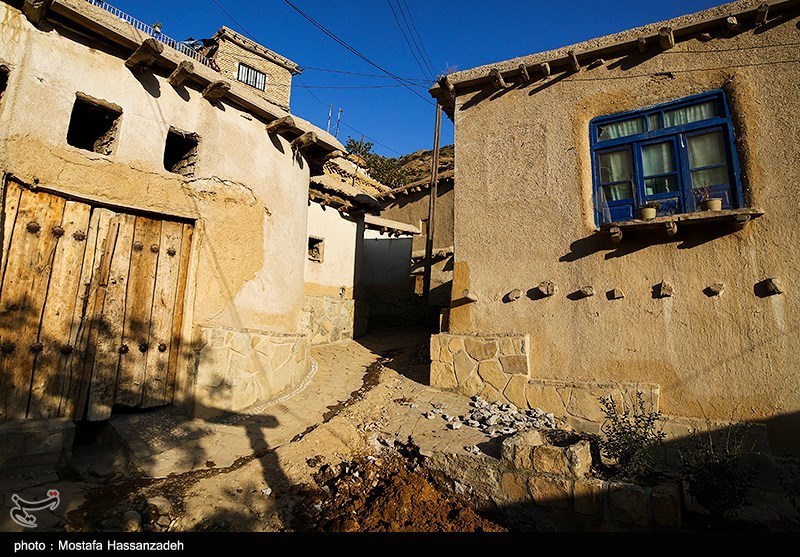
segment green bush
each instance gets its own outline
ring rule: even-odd
[[[660,424],[662,417],[660,413],[646,408],[642,393],[637,391],[635,408],[631,411],[626,409],[620,414],[611,395],[599,398],[606,420],[601,428],[602,435],[599,440],[601,453],[616,462],[616,477],[623,480],[646,485],[654,483],[657,476],[657,469],[659,461],[659,449],[665,436]]]
[[[746,466],[741,459],[746,435],[752,425],[747,423],[737,423],[727,426],[722,442],[715,442],[711,426],[706,434],[702,435],[695,430],[686,446],[678,447],[683,475],[688,481],[688,492],[714,519],[727,520],[734,518],[747,503],[746,495],[751,482],[755,475],[755,469],[751,466]]]

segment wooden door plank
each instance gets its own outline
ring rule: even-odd
[[[166,404],[166,397],[172,339],[172,327],[178,281],[182,258],[182,240],[183,224],[172,221],[163,221],[160,242],[160,256],[157,270],[150,327],[150,349],[147,354],[146,376],[141,405],[145,408]]]
[[[22,190],[16,181],[12,179],[7,179],[5,187],[5,197],[3,231],[3,241],[2,252],[0,262],[0,284],[2,284],[2,278],[5,272],[9,248],[11,242]]]
[[[150,339],[150,325],[157,266],[160,258],[161,221],[138,216],[135,220],[133,247],[130,257],[130,272],[126,300],[123,343],[129,346],[129,351],[121,357],[114,402],[128,406],[139,406],[142,401],[148,353],[153,350]]]
[[[111,258],[112,249],[106,250],[105,246],[109,241],[111,223],[115,214],[112,210],[95,208],[92,212],[88,232],[84,240],[86,244],[80,279],[80,286],[73,316],[73,326],[70,332],[70,342],[75,348],[66,361],[65,365],[69,379],[69,387],[60,410],[59,415],[78,420],[83,420],[94,358],[94,345],[90,345],[96,315],[102,308],[102,301],[98,297],[100,275],[107,277]]]
[[[194,228],[192,224],[184,224],[180,252],[181,256],[179,273],[176,291],[175,306],[173,314],[172,337],[165,397],[165,403],[169,404],[173,403],[177,368],[182,358],[185,342],[181,335],[183,320],[186,286],[193,232]]]
[[[0,297],[0,335],[3,343],[10,342],[14,345],[13,351],[3,354],[5,382],[1,394],[4,404],[3,417],[10,419],[22,419],[26,416],[35,359],[40,354],[36,350],[39,327],[57,238],[50,231],[61,222],[65,200],[53,195],[24,190],[21,196],[7,261],[7,272]]]
[[[35,363],[28,414],[28,418],[46,418],[58,416],[68,385],[68,375],[64,365],[74,347],[70,337],[78,295],[86,242],[79,239],[81,234],[85,235],[88,231],[91,209],[88,204],[66,200],[62,222],[55,234],[60,233],[56,247],[38,340],[44,346]]]
[[[110,228],[109,240],[114,239],[106,243],[106,250],[112,249],[107,277],[101,274],[98,294],[102,300],[101,310],[95,315],[92,338],[95,352],[89,388],[89,397],[86,418],[91,421],[103,420],[110,418],[120,359],[127,355],[121,352],[126,293],[128,284],[131,248],[133,240],[135,217],[125,214],[117,214]]]

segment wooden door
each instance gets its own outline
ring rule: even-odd
[[[173,219],[130,214],[31,189],[9,177],[5,186],[2,260],[0,268],[0,419],[67,417],[75,419],[101,420],[109,418],[115,405],[144,408],[171,404],[182,342],[181,331],[192,224]]]

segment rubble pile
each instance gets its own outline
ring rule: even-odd
[[[474,428],[493,437],[509,435],[534,429],[553,429],[557,427],[554,414],[545,412],[539,408],[529,409],[520,409],[511,403],[489,402],[476,395],[471,398],[471,412],[465,416],[452,416],[444,413],[443,406],[433,405],[433,410],[423,413],[426,418],[433,419],[440,414],[447,423],[447,427],[454,430],[466,425]]]

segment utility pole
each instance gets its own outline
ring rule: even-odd
[[[327,122],[326,132],[330,133],[330,128],[332,113],[332,104],[330,104],[329,107],[329,111],[328,115]]]
[[[338,140],[339,134],[339,130],[341,118],[341,115],[344,109],[340,108],[338,110],[337,122],[336,127],[335,136]]]
[[[429,302],[430,298],[431,275],[435,220],[435,209],[437,194],[439,158],[440,131],[441,125],[441,105],[437,102],[436,110],[434,142],[432,161],[428,221],[426,238],[425,257],[423,281],[423,291],[424,310],[427,314],[430,310]]]

